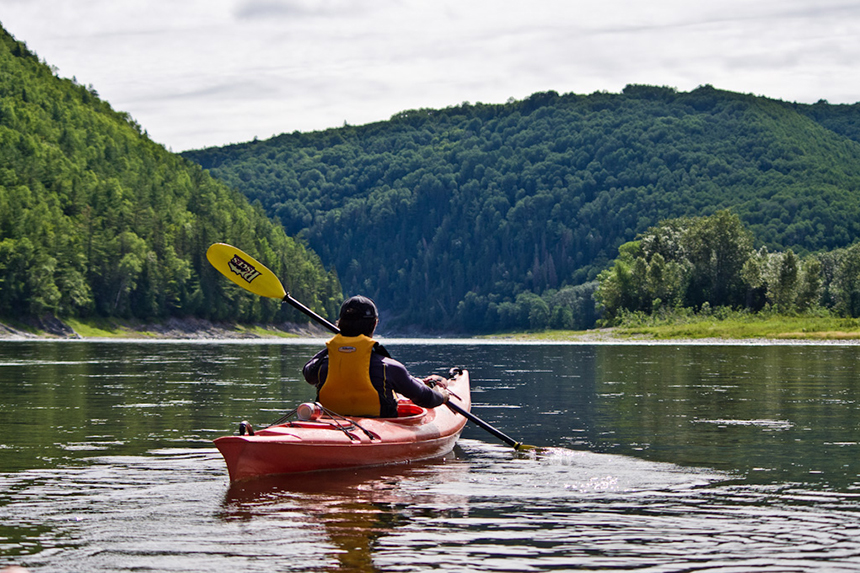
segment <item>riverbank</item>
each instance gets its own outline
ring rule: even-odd
[[[689,317],[683,320],[656,321],[583,331],[551,330],[536,332],[517,332],[479,336],[485,340],[512,340],[528,342],[621,343],[721,343],[734,342],[759,343],[860,344],[860,320],[828,317],[734,316],[726,318],[704,317]],[[229,322],[214,322],[196,318],[170,319],[156,323],[114,319],[64,320],[49,316],[23,322],[0,322],[0,339],[247,339],[274,339],[308,337],[319,338],[330,336],[329,332],[314,324],[247,325]],[[422,336],[411,333],[408,338],[418,338]],[[455,338],[472,338],[461,334]]]
[[[172,318],[156,323],[116,319],[71,319],[61,320],[53,315],[16,322],[8,321],[0,323],[0,339],[214,339],[253,339],[307,337],[324,337],[328,332],[314,325],[285,323],[276,325],[244,324],[229,322],[216,322],[195,318]]]
[[[725,317],[691,316],[660,321],[649,316],[639,324],[627,324],[617,327],[574,332],[570,331],[548,331],[528,333],[516,333],[494,336],[492,338],[542,341],[613,342],[669,342],[716,343],[734,341],[746,342],[795,343],[860,343],[860,320],[851,318],[840,318],[825,316],[748,315],[737,313]]]

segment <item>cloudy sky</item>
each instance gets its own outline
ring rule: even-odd
[[[618,92],[629,83],[672,86],[686,92],[702,84],[790,101],[845,103],[860,102],[860,2],[842,0],[153,0],[0,0],[0,23],[63,76],[91,86],[116,109],[129,112],[155,140],[176,151],[260,139],[285,132],[314,130],[386,120],[401,110],[445,107],[465,102],[500,103],[550,89],[564,93]]]

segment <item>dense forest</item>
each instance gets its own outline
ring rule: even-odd
[[[205,259],[206,248],[213,242],[230,242],[246,250],[269,265],[299,299],[318,310],[331,314],[340,302],[341,290],[336,274],[326,272],[317,256],[295,240],[238,192],[211,178],[197,165],[153,143],[139,125],[126,114],[114,111],[92,88],[56,76],[55,71],[4,30],[0,29],[0,317],[13,319],[47,315],[123,317],[148,320],[192,316],[216,320],[279,321],[298,319],[301,315],[238,289],[218,274]]]
[[[768,309],[783,315],[825,311],[837,316],[860,318],[860,242],[847,247],[800,257],[792,249],[772,252],[765,246],[756,249],[753,235],[735,214],[725,210],[708,217],[681,218],[665,221],[649,229],[635,240],[620,246],[618,257],[610,268],[600,273],[596,298],[604,310],[603,323],[610,324],[631,314],[654,315],[672,314],[682,308],[706,313],[717,309],[731,309],[755,312]]]
[[[232,242],[271,266],[295,297],[332,318],[343,293],[372,295],[381,306],[384,329],[495,331],[526,328],[586,328],[624,312],[651,312],[668,307],[725,304],[754,310],[769,307],[794,312],[817,304],[845,315],[860,315],[860,282],[857,240],[860,230],[860,105],[795,104],[703,86],[687,93],[664,87],[630,85],[619,94],[535,94],[525,100],[405,111],[386,121],[187,152],[181,158],[153,142],[128,114],[115,111],[91,87],[66,79],[0,28],[0,317],[101,316],[157,320],[172,316],[249,321],[304,320],[289,309],[236,288],[207,264],[204,251],[212,242]],[[717,276],[732,280],[716,289],[707,282],[716,268],[705,260],[702,240],[714,226],[733,229],[728,235],[742,242],[743,264]],[[674,259],[655,246],[671,235],[679,246]]]
[[[317,253],[325,265],[334,265],[347,294],[364,293],[377,299],[389,326],[492,331],[520,328],[582,328],[594,324],[596,278],[617,257],[619,247],[664,221],[682,217],[709,216],[730,208],[754,238],[755,247],[804,254],[846,248],[860,236],[860,112],[857,106],[804,105],[718,90],[709,85],[684,93],[670,88],[630,85],[619,94],[560,95],[552,91],[497,105],[467,103],[440,110],[423,109],[401,112],[388,121],[310,133],[295,133],[233,146],[190,151],[183,154],[261,205]]]

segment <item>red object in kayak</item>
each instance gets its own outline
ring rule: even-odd
[[[254,435],[225,436],[213,441],[226,461],[231,482],[267,475],[382,465],[429,459],[445,455],[452,450],[467,420],[444,405],[431,409],[422,408],[407,400],[401,400],[398,408],[400,416],[396,418],[335,417],[326,414],[315,420],[296,420],[258,430]],[[471,410],[469,371],[460,370],[446,383],[452,394],[450,399],[466,411]]]

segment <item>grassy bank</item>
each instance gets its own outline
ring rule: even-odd
[[[111,319],[69,319],[65,321],[81,338],[210,338],[214,339],[229,338],[288,338],[300,336],[295,329],[295,325],[281,325],[277,326],[256,324],[218,323],[192,318],[172,319],[156,323]]]
[[[261,338],[289,338],[299,336],[294,331],[272,326],[267,326],[256,324],[217,323],[196,319],[173,319],[159,323],[143,323],[127,321],[103,320],[79,320],[71,319],[66,322],[83,338]]]
[[[850,319],[827,317],[806,317],[772,316],[773,317],[722,318],[704,317],[698,320],[688,322],[630,326],[619,327],[615,331],[622,336],[643,336],[655,339],[701,339],[706,338],[729,339],[747,339],[848,340],[860,339],[860,322],[855,319]]]
[[[770,314],[755,314],[724,312],[704,316],[698,315],[654,317],[638,316],[625,317],[621,324],[612,328],[583,331],[550,331],[504,335],[498,337],[528,340],[571,340],[594,341],[660,340],[702,340],[706,339],[729,340],[771,339],[776,340],[804,340],[811,341],[860,340],[860,319],[840,318],[829,316],[785,316]]]
[[[16,321],[6,320],[0,321],[0,337],[69,338],[96,339],[156,339],[163,338],[196,339],[288,338],[302,336],[313,336],[315,332],[306,326],[285,324],[281,325],[270,325],[227,323],[215,323],[195,318],[177,319],[169,319],[161,322],[151,323],[113,318],[91,318],[85,319],[73,318],[59,319],[55,317],[45,317],[26,321]]]

